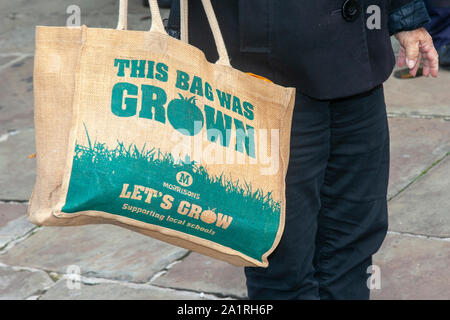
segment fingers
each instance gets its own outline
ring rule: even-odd
[[[433,77],[437,77],[439,68],[439,61],[438,54],[434,47],[431,41],[431,44],[427,41],[426,41],[420,46],[420,50],[422,54],[424,61],[423,60],[424,68],[423,72],[424,76],[428,76],[430,73]]]
[[[405,51],[403,47],[400,47],[398,54],[398,67],[402,69],[405,64],[405,60],[406,56]]]
[[[410,31],[403,31],[396,34],[395,36],[401,45],[398,56],[398,65],[400,68],[404,66],[406,61],[407,66],[410,70],[410,74],[414,76],[416,75],[422,61],[423,59],[423,75],[428,77],[430,74],[434,77],[438,76],[439,62],[438,55],[434,46],[432,38],[426,30],[422,27],[418,29]]]
[[[415,77],[420,66],[421,59],[422,57],[420,53],[419,52],[418,58],[417,56],[416,62],[413,68],[409,71],[412,76]]]
[[[410,41],[406,42],[404,46],[405,48],[406,58],[405,60],[407,65],[409,69],[413,69],[415,68],[418,61],[419,51],[419,41],[413,40],[415,41]]]
[[[426,54],[425,52],[423,55],[423,67],[422,74],[424,77],[428,77],[430,74],[430,61],[427,59]]]
[[[435,58],[430,59],[430,72],[432,76],[436,78],[438,76],[439,68],[439,64],[438,55],[436,51],[434,57]]]

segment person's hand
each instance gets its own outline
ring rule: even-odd
[[[410,31],[403,31],[394,35],[401,45],[398,56],[398,66],[401,68],[406,64],[409,69],[412,76],[415,76],[422,60],[423,60],[423,68],[422,72],[423,76],[427,77],[431,74],[433,77],[437,77],[439,65],[438,54],[435,48],[431,37],[424,27]]]

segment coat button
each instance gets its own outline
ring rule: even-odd
[[[342,12],[343,18],[347,21],[351,22],[356,20],[358,17],[360,13],[359,4],[357,0],[346,0],[343,4],[342,8]]]

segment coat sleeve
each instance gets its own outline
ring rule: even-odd
[[[423,0],[391,0],[390,3],[391,4],[390,9],[388,26],[390,35],[403,31],[413,30],[421,27],[430,21],[430,18]]]

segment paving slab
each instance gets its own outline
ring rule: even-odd
[[[30,223],[25,216],[16,219],[8,223],[8,225],[0,229],[0,249],[4,248],[6,245],[12,241],[19,239],[24,236],[35,228],[37,227]]]
[[[33,295],[39,294],[54,284],[48,275],[42,271],[38,271],[20,270],[6,266],[0,266],[0,300],[12,300],[25,299]]]
[[[393,75],[385,82],[384,87],[388,114],[397,116],[416,117],[441,117],[446,119],[450,119],[450,92],[448,89],[450,81],[450,71],[440,68],[438,78],[431,78],[419,77],[408,79],[396,79]],[[394,52],[397,56],[400,45],[394,36],[391,40]],[[396,63],[394,71],[399,69]]]
[[[450,204],[450,198],[449,194],[450,186],[450,156],[448,156],[418,179],[399,195],[389,202],[390,230],[395,231],[439,237],[450,237],[450,216],[449,212]]]
[[[450,71],[440,69],[438,78],[431,78],[421,77],[406,79],[398,79],[392,76],[385,82],[384,87],[387,109],[389,114],[404,116],[420,116],[427,117],[436,116],[450,119],[450,91],[448,90],[450,81]]]
[[[1,85],[0,86],[0,136],[10,131],[34,128],[33,119],[33,57],[27,57],[15,62],[7,67],[0,70]]]
[[[450,122],[439,119],[421,119],[389,118],[389,122],[391,142],[390,148],[391,152],[390,170],[390,174],[388,196],[390,198],[396,194],[422,173],[422,171],[428,168],[436,161],[444,157],[450,150]]]
[[[33,129],[26,130],[15,132],[4,137],[0,142],[0,200],[29,200],[35,182],[36,172],[36,159],[28,157],[35,152],[35,138]]]
[[[200,294],[173,290],[144,285],[132,285],[112,283],[103,283],[91,285],[87,285],[81,282],[79,289],[69,289],[66,279],[61,279],[43,295],[38,300],[201,300],[209,297]]]
[[[66,13],[67,8],[72,5],[77,5],[80,9],[80,23],[92,27],[115,28],[117,24],[118,16],[118,5],[119,1],[113,0],[102,1],[100,6],[98,1],[86,0],[61,0],[29,1],[23,0],[21,1],[4,1],[0,2],[0,10],[2,19],[0,19],[0,44],[1,52],[6,53],[13,53],[17,52],[28,53],[33,53],[34,49],[34,44],[35,26],[39,25],[48,26],[64,26],[71,13]],[[142,1],[137,0],[135,1],[129,1],[128,10],[129,11],[128,20],[129,29],[138,30],[149,30],[150,26],[150,21],[148,18],[150,14],[148,8],[143,7]],[[164,8],[161,13],[163,17],[167,17],[169,10]]]
[[[27,220],[26,215],[27,205],[21,204],[0,203],[0,249],[8,243],[21,237],[29,232],[37,227],[32,224]]]
[[[69,266],[75,265],[79,267],[82,275],[86,276],[136,282],[147,282],[157,272],[163,269],[172,262],[183,257],[187,252],[187,250],[176,247],[120,227],[109,225],[89,225],[78,227],[45,227],[7,251],[4,255],[0,255],[0,262],[9,265],[24,266],[56,272],[63,274],[67,272]]]
[[[379,252],[374,256],[373,263],[380,267],[381,279],[381,289],[371,291],[371,299],[397,300],[416,300],[423,299],[450,300],[450,274],[447,269],[450,264],[450,241],[435,240],[399,235],[395,235],[389,234],[383,244]]]
[[[27,208],[27,204],[19,203],[0,203],[0,229],[6,226],[10,222],[20,217],[22,217],[26,215]]]
[[[245,298],[247,294],[245,283],[244,269],[240,267],[236,267],[221,261],[217,260],[195,253],[191,253],[190,255],[177,264],[170,268],[166,274],[156,279],[151,283],[159,286],[173,288],[190,290],[198,292],[212,293],[221,296],[228,296],[240,298]]]
[[[5,68],[7,64],[11,63],[14,60],[20,58],[20,55],[13,55],[9,54],[11,55],[0,55],[0,71],[3,68]]]
[[[76,5],[80,7],[82,15],[93,15],[102,13],[103,14],[118,15],[119,0],[104,0],[100,1],[84,0],[47,0],[39,2],[24,0],[18,0],[13,2],[7,1],[0,3],[0,8],[4,16],[7,17],[18,19],[23,15],[32,15],[30,14],[49,16],[59,14],[66,14],[66,8],[71,5]],[[142,5],[142,0],[130,0],[128,3],[128,10],[129,14],[149,14],[149,8]],[[161,9],[162,11],[167,9]]]

